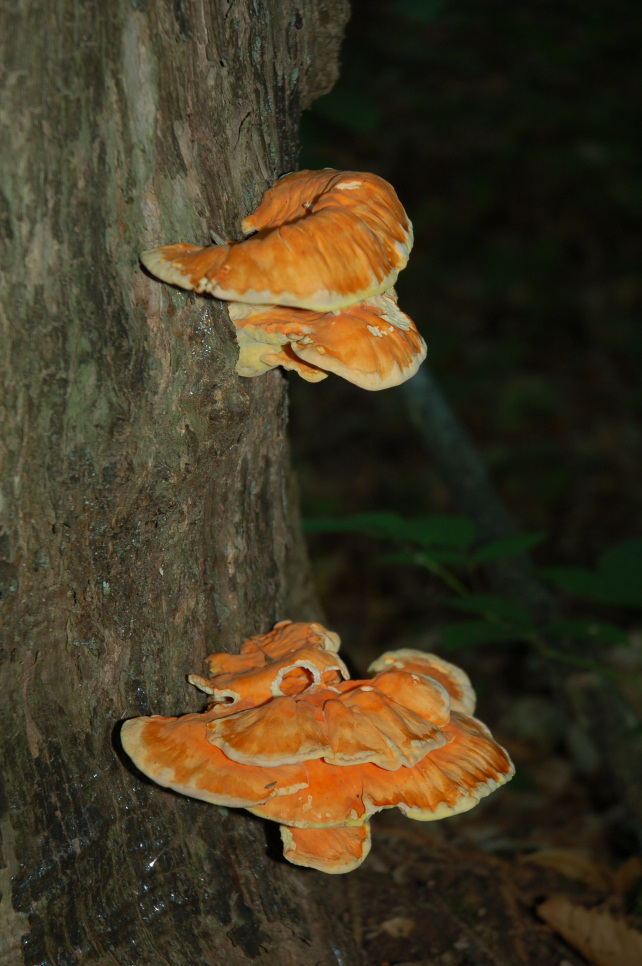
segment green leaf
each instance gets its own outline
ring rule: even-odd
[[[385,554],[378,558],[383,562],[419,566],[432,570],[442,565],[463,566],[467,563],[466,555],[455,550],[436,549],[429,552],[414,550],[404,550]]]
[[[606,551],[599,559],[597,565],[598,574],[604,579],[604,585],[602,591],[602,598],[604,602],[631,606],[642,606],[642,538],[631,538],[617,544]]]
[[[381,555],[378,559],[383,563],[406,565],[421,566],[421,560],[419,559],[422,555],[416,551],[410,551],[402,550]]]
[[[475,526],[471,521],[463,517],[440,515],[431,515],[403,521],[405,525],[404,530],[404,537],[410,542],[418,543],[422,546],[428,548],[436,546],[451,547],[465,547],[471,544],[475,538]]]
[[[625,540],[606,550],[599,559],[598,568],[602,573],[619,579],[630,571],[634,571],[638,579],[642,580],[642,538],[635,537]]]
[[[519,640],[519,635],[512,629],[486,621],[469,621],[447,625],[440,629],[441,640],[445,649],[450,651],[469,646],[475,646],[490,643]]]
[[[543,568],[539,573],[563,591],[583,597],[594,602],[615,606],[642,607],[642,538],[631,538],[608,549],[599,559],[596,572],[582,567],[553,567]]]
[[[472,594],[462,598],[450,597],[441,598],[446,605],[462,611],[483,615],[488,621],[517,625],[517,630],[533,630],[535,626],[533,616],[527,608],[507,600],[489,595],[477,594]]]
[[[413,20],[419,23],[429,25],[435,22],[439,15],[444,5],[444,0],[396,0],[393,6],[394,13],[408,19]]]
[[[539,573],[561,590],[597,601],[602,584],[597,574],[585,568],[568,566],[555,566],[540,569]]]
[[[394,513],[386,512],[371,512],[340,517],[321,517],[305,519],[303,524],[305,533],[358,532],[375,537],[387,537],[400,541],[417,544],[427,549],[436,547],[447,548],[467,547],[475,538],[475,529],[473,524],[465,518],[452,516],[428,516],[411,519],[405,519]]]
[[[385,512],[373,512],[337,517],[319,517],[303,519],[303,528],[306,533],[360,532],[372,536],[396,536],[403,531],[405,523],[397,514]]]
[[[580,642],[585,641],[595,641],[601,643],[617,645],[629,645],[629,640],[620,628],[607,622],[588,620],[566,620],[553,622],[542,630],[563,638]]]
[[[550,647],[540,648],[541,655],[573,666],[597,672],[604,675],[614,676],[613,670],[607,666],[593,660],[576,654],[564,652]]]
[[[517,534],[492,541],[479,548],[473,555],[473,562],[478,563],[484,563],[524,553],[540,543],[545,539],[546,533],[539,532],[527,534]]]
[[[441,566],[441,565],[462,567],[467,565],[468,561],[468,556],[464,552],[453,549],[446,549],[432,548],[429,550],[417,553],[417,562],[428,569],[433,569],[434,565]]]

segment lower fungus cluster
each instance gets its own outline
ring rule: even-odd
[[[508,754],[492,738],[487,728],[473,716],[475,696],[466,673],[437,656],[409,649],[387,652],[368,668],[373,678],[351,681],[346,666],[338,655],[339,637],[318,624],[283,621],[268,634],[247,640],[238,655],[215,654],[208,658],[210,677],[190,676],[189,681],[211,696],[207,711],[175,718],[141,717],[124,722],[121,745],[142,772],[162,786],[214,804],[243,808],[280,824],[286,860],[328,873],[344,873],[359,867],[370,850],[369,817],[380,809],[397,807],[410,818],[426,822],[466,811],[512,776],[514,770]]]
[[[397,386],[415,374],[426,355],[426,345],[411,319],[398,308],[395,291],[391,288],[384,293],[362,301],[337,312],[318,312],[278,306],[258,306],[237,302],[229,302],[230,317],[236,328],[236,336],[240,351],[237,369],[239,375],[253,377],[278,366],[297,372],[305,381],[318,382],[333,373],[364,389],[379,390]]]

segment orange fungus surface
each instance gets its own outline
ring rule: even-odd
[[[380,809],[397,807],[413,820],[428,821],[465,811],[511,777],[514,768],[505,750],[494,741],[487,728],[472,716],[475,695],[464,672],[435,655],[407,649],[385,653],[372,667],[374,678],[352,681],[338,654],[339,638],[318,624],[283,621],[271,633],[247,640],[239,655],[215,654],[208,659],[210,677],[189,679],[211,697],[205,712],[176,718],[144,717],[127,720],[122,727],[122,747],[142,772],[161,785],[207,802],[244,808],[280,824],[286,859],[330,873],[350,872],[364,860],[370,850],[369,818]]]
[[[182,288],[212,295],[228,302],[240,350],[237,373],[250,378],[277,366],[296,371],[302,378],[316,383],[332,372],[366,389],[377,390],[397,385],[414,375],[426,355],[426,345],[411,320],[398,309],[393,286],[400,271],[406,266],[413,241],[412,226],[392,186],[373,173],[327,170],[298,172],[281,177],[265,195],[257,210],[242,221],[245,240],[203,247],[179,243],[144,251],[140,259],[153,276]]]

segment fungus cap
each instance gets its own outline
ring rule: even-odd
[[[270,634],[245,642],[239,655],[212,655],[208,660],[213,675],[207,679],[191,675],[188,679],[211,696],[207,726],[208,740],[239,764],[277,766],[323,757],[327,762],[340,765],[370,762],[388,770],[411,765],[444,741],[440,727],[449,722],[450,698],[444,686],[421,675],[386,669],[370,681],[350,681],[348,671],[335,650],[339,640],[319,625],[283,623]]]
[[[347,682],[330,690],[315,681],[295,696],[277,697],[261,706],[211,720],[208,724],[208,740],[218,747],[233,761],[264,766],[291,764],[322,758],[329,764],[338,765],[373,763],[386,770],[395,771],[402,765],[412,767],[429,751],[446,741],[438,725],[420,713],[399,703],[377,688],[375,681]],[[443,720],[443,704],[438,710],[434,695],[430,693],[428,708]],[[422,707],[417,696],[416,708]]]
[[[276,660],[293,654],[305,647],[337,654],[340,648],[340,638],[336,633],[329,631],[318,623],[296,623],[289,620],[284,620],[276,624],[270,632],[250,638],[242,645],[238,654],[219,652],[208,656],[205,660],[210,672],[209,681],[213,681],[223,674],[237,675],[270,665]],[[199,676],[198,681],[207,681]]]
[[[510,778],[515,771],[506,751],[497,744],[483,725],[475,719],[455,712],[448,727],[444,729],[445,744],[428,752],[413,768],[402,766],[395,771],[387,771],[371,763],[342,766],[328,764],[323,758],[305,762],[308,782],[304,788],[248,808],[255,814],[289,826],[305,828],[323,828],[360,825],[373,814],[385,808],[397,807],[409,817],[421,821],[436,820],[468,810]]]
[[[284,857],[293,864],[309,867],[331,874],[338,874],[352,871],[360,865],[370,852],[371,844],[370,826],[366,820],[361,826],[320,829],[304,829],[281,826],[280,831],[284,849]]]
[[[437,656],[410,649],[388,652],[372,665],[375,677],[361,681],[345,680],[337,654],[339,639],[320,625],[282,622],[271,633],[246,641],[239,655],[220,654],[209,657],[212,678],[197,680],[214,698],[207,712],[175,718],[137,718],[124,722],[121,734],[123,748],[142,772],[163,786],[215,804],[241,807],[281,825],[286,856],[291,861],[327,872],[343,872],[357,867],[370,849],[368,818],[380,809],[398,807],[410,818],[427,821],[466,811],[513,775],[512,761],[483,724],[469,714],[475,699],[467,675]],[[223,684],[257,705],[222,716],[218,702]],[[323,678],[330,667],[332,684]]]
[[[221,299],[262,304],[276,304],[320,311],[334,311],[389,289],[406,264],[412,244],[412,227],[392,186],[375,174],[326,170],[291,173],[278,180],[253,214],[242,220],[243,231],[257,233],[241,242],[204,247],[184,244],[169,245],[142,253],[141,260],[150,272],[162,280],[199,293],[207,292]]]
[[[231,671],[238,667],[256,667],[265,665],[276,659],[295,652],[305,645],[321,650],[336,653],[340,650],[340,636],[316,622],[294,622],[290,620],[284,620],[276,623],[270,632],[252,637],[243,643],[238,654],[216,653],[205,659],[213,675],[221,671]]]
[[[238,303],[230,304],[230,316],[235,325],[237,340],[240,350],[237,371],[241,376],[256,376],[278,365],[297,371],[306,381],[318,381],[333,373],[364,389],[380,390],[399,385],[414,375],[426,356],[426,345],[411,319],[398,308],[393,289],[387,292],[359,302],[336,313],[292,309],[276,306],[261,307]]]
[[[229,759],[217,748],[208,741],[207,724],[208,718],[206,714],[188,714],[178,718],[155,716],[134,718],[124,722],[121,731],[121,746],[142,773],[160,785],[181,793],[210,803],[232,807],[246,807],[264,802],[275,795],[286,794],[307,785],[307,772],[303,766],[297,765],[266,769],[259,766],[239,765]]]
[[[474,712],[476,704],[476,696],[468,676],[462,669],[437,655],[413,649],[406,648],[384,653],[368,667],[368,673],[381,672],[387,669],[393,669],[421,675],[438,682],[448,691],[453,709],[470,715]]]
[[[258,708],[276,699],[305,692],[312,686],[332,688],[350,676],[346,666],[336,653],[315,649],[311,647],[303,647],[292,654],[288,654],[265,665],[233,672],[217,674],[207,679],[194,675],[189,676],[189,681],[211,696],[210,710],[213,717],[236,716],[240,712]]]
[[[234,715],[243,710],[259,707],[275,698],[296,694],[308,689],[311,684],[332,688],[350,676],[348,670],[338,654],[340,638],[317,623],[296,623],[282,620],[271,632],[250,639],[243,644],[238,655],[219,653],[211,655],[206,659],[211,676],[189,675],[188,681],[210,696],[209,714],[212,718]]]

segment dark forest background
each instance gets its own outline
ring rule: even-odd
[[[480,715],[513,753],[519,770],[513,782],[472,814],[420,831],[453,845],[481,847],[487,855],[527,863],[537,855],[561,876],[561,881],[515,886],[522,899],[575,885],[585,906],[595,908],[617,890],[610,879],[603,895],[585,893],[607,869],[631,871],[620,891],[619,914],[641,914],[640,866],[630,865],[639,850],[640,814],[634,817],[600,752],[578,725],[576,696],[591,675],[614,684],[638,715],[642,712],[642,403],[641,254],[642,13],[628,0],[514,3],[436,0],[353,0],[339,83],[305,115],[299,167],[371,170],[392,181],[415,226],[415,250],[397,285],[401,307],[416,321],[429,346],[428,363],[455,413],[478,447],[517,529],[532,537],[535,576],[553,591],[567,629],[564,655],[548,656],[517,636],[454,649],[447,627],[466,618],[488,619],[452,602],[453,593],[433,572],[409,562],[418,546],[372,521],[344,523],[349,514],[394,513],[407,517],[461,513],[409,417],[404,389],[368,394],[332,376],[320,386],[290,379],[290,426],[312,562],[328,625],[342,635],[345,652],[359,673],[382,649],[407,646],[439,651],[468,669],[480,695]],[[412,960],[412,932],[394,939],[374,923],[372,962]],[[455,564],[450,570],[475,594],[494,594],[483,572]],[[524,961],[546,963],[546,952],[524,952]],[[376,870],[376,856],[360,877],[363,888]],[[395,948],[379,951],[383,935]]]
[[[639,155],[642,130],[641,12],[633,2],[541,2],[522,4],[404,0],[372,3],[356,0],[342,52],[342,76],[335,88],[305,115],[300,166],[374,170],[393,182],[415,226],[415,250],[397,285],[401,305],[414,319],[429,345],[428,361],[452,405],[483,452],[497,486],[524,530],[546,532],[546,540],[536,551],[540,563],[592,564],[609,545],[642,531],[642,329],[640,325],[642,180]],[[291,423],[306,515],[391,509],[408,515],[453,511],[448,496],[408,425],[401,389],[368,395],[334,378],[317,387],[291,380]],[[328,608],[345,580],[326,562],[317,571]],[[364,590],[375,579],[365,555],[349,583]]]

